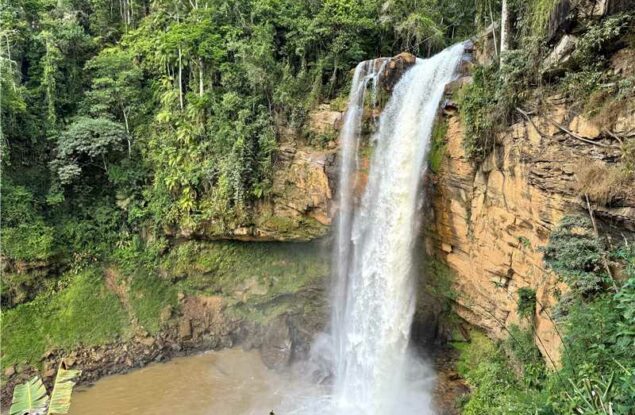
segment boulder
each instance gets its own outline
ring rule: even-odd
[[[565,70],[570,62],[576,47],[578,39],[575,35],[564,35],[562,38],[543,62],[543,72],[549,74],[553,74],[561,72]]]
[[[615,123],[614,129],[614,133],[621,135],[627,135],[632,134],[635,130],[635,109],[619,116],[618,117]]]
[[[577,4],[577,8],[576,12],[579,19],[584,20],[582,19],[596,18],[604,16],[608,14],[610,9],[610,0],[582,0]]]
[[[635,76],[635,49],[629,48],[623,48],[615,53],[610,59],[610,65],[612,69],[614,74],[621,77],[626,78]]]
[[[260,349],[261,358],[267,367],[278,370],[288,366],[291,361],[293,345],[290,328],[287,319],[287,315],[279,317],[269,324],[266,330],[262,345]]]
[[[583,137],[592,139],[600,136],[601,132],[600,128],[594,123],[582,115],[578,115],[573,118],[569,125],[569,129],[573,132]]]
[[[178,334],[179,338],[183,341],[190,340],[192,337],[192,328],[191,321],[188,319],[182,319],[179,321],[178,330]]]
[[[398,82],[403,74],[412,66],[416,63],[416,56],[407,52],[403,52],[389,59],[385,66],[380,78],[380,82],[382,86],[386,91],[390,92]],[[382,65],[379,61],[377,64]]]
[[[155,340],[154,338],[149,336],[150,337],[145,337],[140,339],[140,343],[144,345],[145,346],[149,347],[155,344]]]
[[[332,110],[329,104],[320,104],[318,109],[309,113],[309,128],[311,132],[318,134],[335,134],[336,130],[338,129],[342,119],[342,112]]]
[[[6,367],[3,372],[4,376],[8,378],[9,377],[13,376],[16,372],[15,366],[13,365]]]

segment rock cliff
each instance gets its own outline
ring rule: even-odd
[[[584,199],[579,196],[577,175],[585,165],[593,163],[604,167],[619,158],[620,148],[583,116],[573,114],[559,97],[550,97],[548,106],[538,115],[532,115],[514,124],[498,137],[496,149],[479,165],[469,161],[463,147],[463,128],[456,108],[447,107],[440,122],[447,122],[446,151],[438,173],[430,183],[432,216],[426,229],[426,254],[441,259],[455,274],[453,288],[457,294],[454,309],[460,317],[494,337],[505,338],[507,328],[514,324],[521,324],[517,308],[519,288],[529,288],[536,291],[536,312],[534,318],[537,345],[548,360],[558,361],[560,340],[552,318],[553,308],[556,302],[555,293],[567,290],[545,266],[540,248],[546,245],[550,233],[564,215],[573,212],[585,212],[589,209]],[[593,214],[615,229],[632,230],[635,225],[635,202],[633,188],[627,189],[625,196],[609,207],[591,203]],[[618,117],[617,125],[632,125],[630,113]],[[586,142],[573,135],[588,137]]]

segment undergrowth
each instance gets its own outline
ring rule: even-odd
[[[96,267],[83,271],[77,275],[67,275],[61,279],[67,285],[58,292],[48,292],[32,301],[18,306],[2,313],[2,366],[6,367],[13,364],[25,362],[31,364],[37,364],[44,352],[50,349],[57,348],[68,350],[81,345],[88,346],[101,344],[112,341],[125,334],[129,327],[127,316],[116,296],[105,287],[102,275]]]
[[[506,341],[492,342],[480,333],[472,333],[472,342],[455,344],[461,355],[457,367],[472,387],[472,393],[463,404],[463,414],[603,414],[635,414],[635,357],[632,352],[635,347],[635,251],[630,241],[614,247],[595,235],[587,218],[581,217],[565,217],[560,225],[554,230],[544,251],[546,264],[571,288],[566,294],[561,296],[558,316],[553,316],[562,335],[560,366],[554,370],[547,370],[535,343],[539,338],[532,325],[524,329],[511,326]],[[533,304],[529,290],[519,294],[519,309]],[[604,264],[604,260],[623,277],[612,279]]]

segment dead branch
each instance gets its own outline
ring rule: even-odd
[[[530,117],[530,113],[527,112],[520,109],[521,108],[516,107],[515,109],[529,122],[531,123],[534,128],[542,138],[546,138],[546,135],[541,131]]]
[[[564,132],[573,138],[586,143],[589,144],[601,147],[607,148],[611,148],[611,146],[601,143],[592,141],[572,132],[565,127],[558,123],[554,120],[547,117],[546,117],[550,122],[562,131]]]

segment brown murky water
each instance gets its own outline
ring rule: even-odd
[[[256,351],[247,352],[237,348],[174,359],[166,363],[153,364],[125,375],[114,375],[100,379],[94,386],[78,388],[73,395],[70,415],[268,415],[272,409],[278,415],[324,414],[329,412],[328,389],[306,383],[307,371],[302,367],[294,373],[278,373],[265,367]],[[439,375],[435,396],[438,415],[453,415],[458,413],[455,404],[459,396],[465,394],[468,390],[463,381],[459,379],[454,369],[454,358],[448,354],[447,358],[436,360]]]
[[[73,396],[70,415],[174,415],[178,414],[197,415],[239,415],[243,414],[266,415],[281,401],[287,382],[282,376],[264,366],[257,352],[246,352],[237,348],[174,359],[166,363],[154,364],[124,375],[115,375],[101,379],[92,387],[77,389]]]

